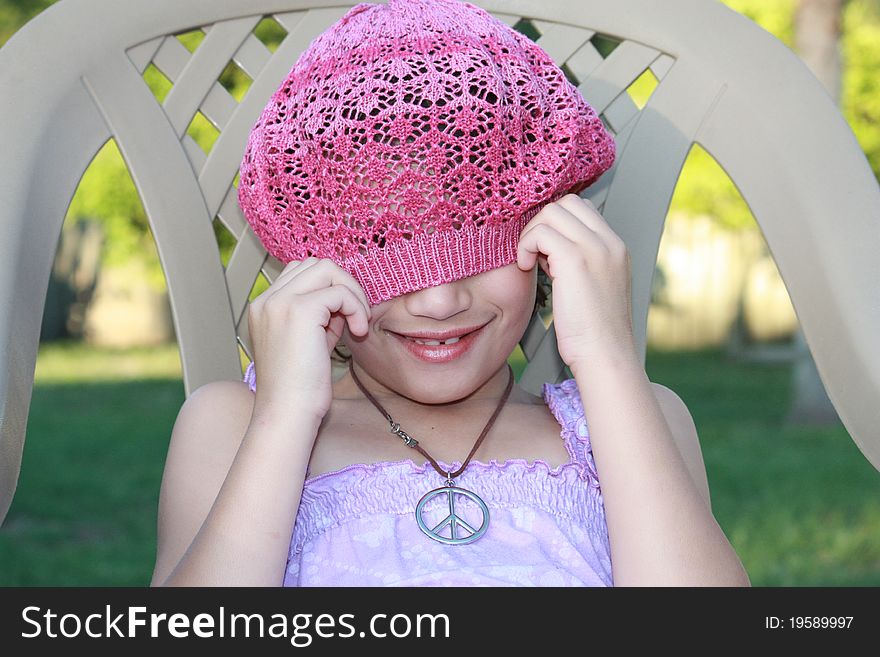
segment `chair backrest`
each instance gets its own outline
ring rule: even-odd
[[[282,265],[267,255],[240,214],[233,184],[248,133],[264,104],[309,42],[356,3],[342,0],[62,0],[29,23],[0,50],[0,144],[0,308],[0,482],[0,520],[5,516],[17,482],[47,285],[65,212],[83,172],[107,139],[115,139],[141,196],[165,271],[182,362],[186,394],[212,379],[241,379],[239,344],[250,355],[246,316],[248,297],[261,270],[271,283]],[[616,165],[586,192],[628,246],[633,263],[632,306],[637,345],[643,357],[651,283],[665,216],[682,166],[693,142],[707,150],[734,181],[760,224],[783,277],[829,397],[857,445],[875,466],[880,468],[880,349],[880,310],[876,283],[880,278],[880,190],[855,137],[823,87],[791,51],[753,23],[718,2],[703,0],[475,1],[512,26],[527,17],[540,35],[537,41],[567,72],[617,137]],[[521,344],[529,363],[521,382],[530,391],[566,376],[552,330],[536,314]],[[217,80],[231,59],[254,81],[238,103]],[[220,131],[207,155],[186,133],[198,111]],[[273,54],[252,32],[264,16],[271,16],[288,34]],[[144,82],[143,73],[152,62],[174,85],[160,104]],[[648,69],[659,83],[641,110],[626,89]],[[212,228],[215,218],[237,237],[237,246],[224,269]],[[192,54],[174,35],[201,28],[206,36]],[[596,47],[596,34],[620,43],[604,58]]]

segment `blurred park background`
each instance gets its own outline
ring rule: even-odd
[[[651,379],[675,390],[691,409],[702,443],[715,515],[743,562],[755,586],[880,586],[880,475],[859,452],[828,401],[803,340],[786,289],[755,220],[734,185],[709,154],[694,145],[672,201],[660,249],[649,316],[647,370]],[[0,528],[0,585],[148,585],[155,555],[156,506],[168,439],[184,396],[180,365],[162,271],[142,206],[119,152],[112,140],[98,153],[82,181],[65,220],[48,293],[19,487],[7,518]],[[853,130],[875,173],[880,175],[880,0],[724,0],[725,4],[756,22],[801,56],[825,86]],[[0,0],[0,44],[53,1],[49,0]],[[207,153],[218,131],[199,113],[187,133]],[[232,62],[219,81],[238,100],[246,92],[250,80]],[[641,108],[657,83],[648,71],[628,91]],[[255,32],[272,51],[285,33],[269,18]],[[144,77],[160,101],[172,85],[152,64]],[[213,222],[224,266],[236,241],[217,220]],[[192,51],[205,34],[198,30],[177,37]],[[251,299],[268,287],[260,275]],[[517,27],[534,38],[528,22]],[[517,374],[524,363],[513,355]]]

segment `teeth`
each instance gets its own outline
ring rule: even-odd
[[[414,339],[412,340],[418,343],[430,346],[437,346],[441,344],[451,345],[457,343],[460,339],[460,337],[454,337],[456,338],[451,338],[444,342],[436,340],[425,340]]]

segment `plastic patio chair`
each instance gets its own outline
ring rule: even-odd
[[[144,204],[166,276],[187,395],[210,380],[242,378],[239,346],[251,355],[246,317],[248,298],[261,271],[271,283],[283,266],[266,254],[239,212],[233,183],[249,130],[268,99],[306,45],[356,3],[333,0],[61,0],[30,22],[0,50],[0,194],[0,520],[6,515],[18,478],[48,281],[66,209],[87,166],[107,140],[115,138]],[[880,190],[856,138],[825,90],[798,57],[774,37],[716,0],[495,0],[475,2],[512,26],[526,18],[540,35],[537,41],[565,69],[616,136],[618,160],[599,182],[585,192],[628,245],[632,260],[632,306],[637,345],[643,358],[652,278],[666,213],[684,161],[694,142],[709,152],[734,181],[760,225],[782,275],[828,395],[857,446],[880,469],[880,353],[880,309],[876,282],[880,280]],[[557,352],[554,333],[536,314],[521,345],[529,362],[521,383],[537,395],[543,381],[561,381],[567,374]],[[239,103],[216,80],[231,60],[254,81]],[[221,132],[207,155],[186,133],[198,111]],[[251,31],[268,16],[288,33],[272,53]],[[658,81],[646,105],[640,109],[625,90],[648,69]],[[216,219],[239,240],[227,266],[223,267],[211,225]],[[174,85],[159,104],[141,75],[152,62]],[[205,37],[192,54],[174,35],[202,29]],[[620,43],[604,59],[595,45],[597,34]]]

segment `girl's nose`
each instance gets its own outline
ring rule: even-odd
[[[472,301],[472,295],[466,278],[448,283],[421,289],[407,294],[402,297],[408,312],[413,315],[427,317],[440,321],[444,320],[470,308]]]

